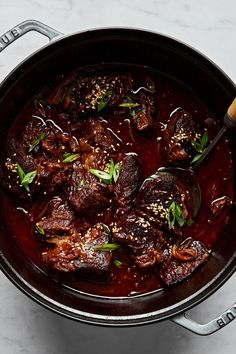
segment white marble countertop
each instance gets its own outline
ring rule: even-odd
[[[235,45],[236,31],[236,5],[235,0],[216,1],[208,0],[106,0],[0,0],[0,35],[23,20],[33,18],[41,21],[64,33],[69,33],[93,28],[106,27],[136,27],[163,33],[179,39],[201,51],[209,57],[216,63],[236,82],[236,49]],[[6,354],[27,353],[32,354],[69,354],[80,353],[93,354],[108,353],[119,354],[138,353],[165,353],[197,354],[204,352],[210,354],[234,354],[236,346],[236,321],[209,337],[200,337],[189,332],[169,321],[133,328],[108,328],[96,327],[70,321],[48,311],[29,299],[11,284],[4,275],[0,274],[0,319],[1,323],[0,340],[0,352]],[[202,321],[210,320],[235,302],[236,284],[236,274],[225,285],[206,301],[191,310],[192,318]],[[18,40],[6,50],[0,54],[0,81],[27,55],[44,44],[46,40],[38,34],[30,33],[24,38]]]

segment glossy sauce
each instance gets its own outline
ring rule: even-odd
[[[121,260],[123,264],[121,268],[113,266],[111,278],[97,279],[90,276],[86,278],[80,274],[57,274],[48,271],[41,259],[41,254],[45,246],[39,240],[34,231],[33,222],[39,219],[48,202],[47,198],[36,202],[24,202],[9,197],[1,192],[2,213],[9,232],[9,237],[13,237],[22,251],[41,271],[45,272],[53,279],[75,290],[95,295],[108,296],[130,296],[161,289],[162,285],[156,274],[155,268],[147,271],[138,270],[131,262],[125,251],[120,249],[113,252],[113,257]],[[160,167],[164,165],[164,161],[160,152],[161,136],[171,113],[180,106],[193,115],[194,120],[200,121],[202,126],[207,128],[211,140],[220,127],[204,103],[200,101],[191,89],[175,79],[160,73],[146,68],[129,68],[129,69],[135,79],[137,90],[142,84],[142,77],[148,73],[152,78],[156,86],[155,103],[158,108],[158,116],[156,116],[157,127],[148,136],[135,132],[131,127],[129,114],[127,118],[117,115],[112,117],[106,116],[101,112],[100,117],[108,122],[107,127],[124,142],[127,151],[137,153],[141,161],[145,178],[152,174]],[[228,212],[222,212],[220,217],[213,221],[209,219],[209,205],[213,199],[226,195],[232,199],[233,190],[232,177],[232,163],[229,149],[226,142],[222,140],[207,162],[198,169],[197,174],[202,193],[202,205],[198,217],[192,225],[184,227],[184,235],[203,242],[208,249],[212,249],[223,232],[224,224],[228,218]],[[21,127],[26,125],[34,113],[34,107],[31,101],[17,117],[9,133],[12,136],[17,137],[23,131]],[[94,223],[99,221],[108,222],[112,221],[112,215],[105,211],[102,216],[96,216]],[[63,130],[67,132],[68,127],[66,123],[62,126],[51,109],[49,118]],[[213,190],[217,190],[214,197]]]

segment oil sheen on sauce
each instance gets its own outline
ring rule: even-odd
[[[21,250],[35,265],[41,271],[48,274],[51,280],[60,281],[64,285],[77,291],[104,296],[130,296],[159,290],[163,287],[155,273],[155,269],[147,271],[141,271],[131,264],[129,258],[124,251],[119,249],[115,251],[115,257],[122,261],[123,265],[121,269],[113,266],[112,275],[109,279],[86,278],[80,274],[53,274],[47,270],[41,260],[41,256],[44,246],[35,235],[33,228],[32,220],[39,217],[48,202],[47,198],[33,203],[20,201],[9,197],[1,192],[1,201],[3,214],[9,233],[9,237],[13,237]],[[139,134],[132,135],[130,129],[130,117],[111,119],[107,118],[109,129],[129,147],[130,152],[136,152],[139,157],[144,168],[144,178],[148,177],[164,164],[160,152],[160,141],[161,131],[166,128],[166,123],[171,113],[179,107],[183,108],[193,115],[194,119],[200,122],[207,128],[211,140],[220,128],[215,118],[204,104],[189,87],[171,77],[150,69],[138,67],[129,69],[138,85],[142,86],[142,77],[147,71],[154,81],[156,89],[155,100],[158,110],[158,122],[157,127],[150,137]],[[208,206],[214,195],[216,189],[222,196],[226,195],[232,199],[233,190],[232,181],[232,163],[229,149],[226,141],[222,140],[213,152],[206,163],[199,167],[197,174],[198,181],[202,192],[202,205],[196,221],[190,226],[186,226],[186,236],[191,236],[195,239],[203,242],[209,250],[213,249],[222,232],[228,217],[227,213],[222,213],[220,217],[213,221],[209,220],[209,213]],[[21,131],[21,126],[26,124],[32,117],[32,103],[30,103],[20,112],[8,134],[15,136]],[[58,125],[56,117],[51,116],[51,120]],[[61,127],[65,132],[67,127]]]

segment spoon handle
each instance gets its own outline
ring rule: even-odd
[[[236,129],[236,98],[235,98],[229,107],[224,117],[224,125],[217,134],[212,141],[204,151],[201,156],[196,162],[192,168],[194,169],[194,170],[198,168],[201,163],[207,158],[210,153],[215,147],[219,141],[223,136],[228,129],[232,129],[230,130]]]
[[[217,134],[212,141],[204,151],[201,156],[196,162],[192,168],[194,169],[194,170],[198,168],[199,166],[208,156],[218,143],[219,141],[225,133],[226,132],[228,128],[224,125]]]
[[[224,123],[227,128],[231,129],[235,129],[236,127],[236,98],[235,98],[229,107],[226,114],[225,113],[224,119]]]
[[[231,118],[232,119],[236,120],[236,98],[235,98],[232,103],[229,107],[227,112],[228,114]]]

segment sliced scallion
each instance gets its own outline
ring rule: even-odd
[[[89,172],[98,178],[103,182],[107,184],[111,184],[112,183],[112,179],[110,175],[111,174],[104,171],[95,169],[90,169]]]
[[[195,149],[197,153],[193,158],[190,163],[190,165],[194,164],[197,160],[198,161],[205,149],[208,143],[209,139],[208,133],[206,132],[205,132],[200,139],[196,140],[197,141],[192,141],[192,145],[194,149]]]
[[[140,106],[140,105],[139,103],[131,102],[121,102],[123,103],[119,104],[119,107],[132,108]]]
[[[76,153],[78,154],[66,154],[64,160],[61,162],[65,163],[69,163],[73,162],[79,158],[80,154]]]
[[[95,250],[108,251],[113,251],[121,247],[119,244],[113,243],[107,243],[107,244],[96,246],[95,245]]]
[[[26,174],[25,173],[21,166],[18,163],[17,165],[17,169],[20,180],[21,185],[25,187],[25,188],[29,193],[30,189],[29,186],[33,181],[35,178],[37,174],[37,171],[32,171]]]
[[[84,185],[84,180],[82,179],[78,182],[77,189],[80,190]]]
[[[112,90],[108,90],[100,100],[97,107],[97,111],[99,112],[105,108],[109,102],[111,98],[112,94]]]
[[[36,226],[36,231],[41,235],[45,235],[45,231],[44,230],[41,226],[37,225]]]
[[[35,147],[39,145],[41,141],[45,139],[46,136],[44,132],[40,134],[39,138],[34,141],[30,146],[28,151],[30,152],[35,149]]]
[[[182,209],[179,204],[174,201],[170,204],[168,211],[168,225],[169,229],[171,229],[175,226],[176,221],[181,228],[185,223],[186,222],[184,217]]]
[[[120,268],[122,266],[122,262],[120,261],[121,260],[115,259],[114,258],[113,263],[117,268]]]
[[[111,184],[114,179],[115,184],[116,183],[119,177],[122,166],[122,162],[119,162],[115,164],[114,163],[113,159],[112,158],[108,166],[109,168],[108,172],[100,170],[94,169],[90,169],[89,172],[96,176],[98,178],[104,183],[109,184]]]

